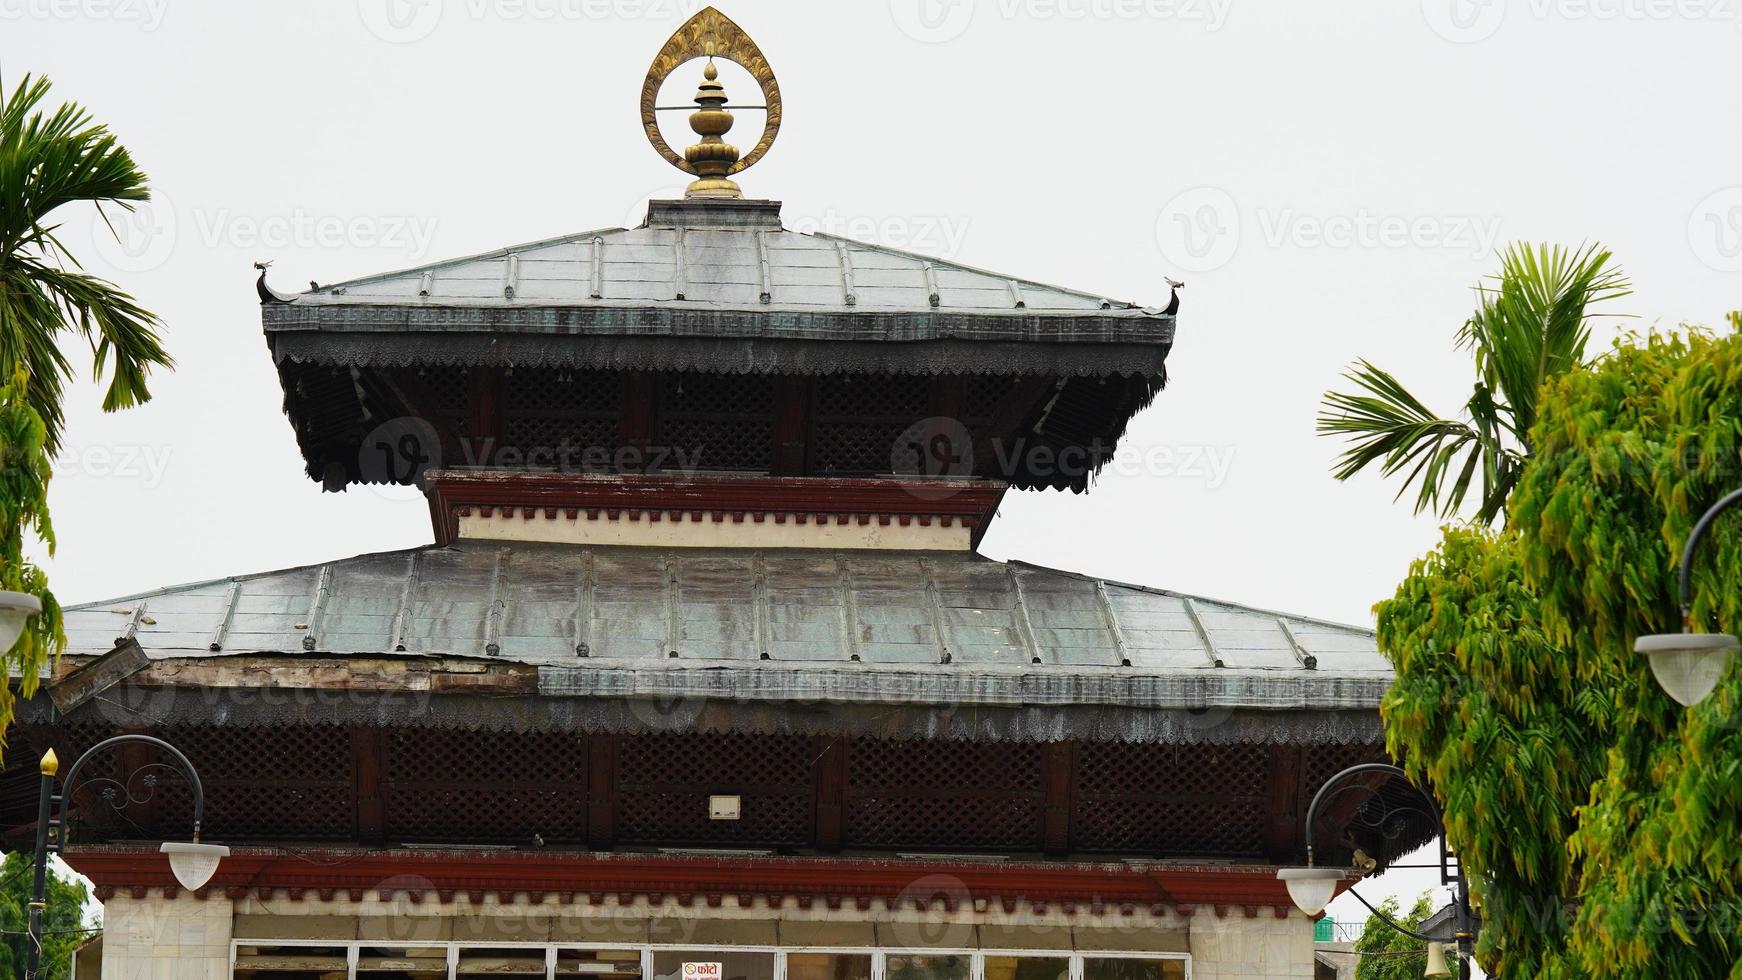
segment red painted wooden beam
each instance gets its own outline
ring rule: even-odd
[[[1292,907],[1273,866],[1178,865],[1135,867],[1124,865],[726,856],[598,854],[550,851],[455,852],[402,850],[300,849],[294,854],[280,849],[239,847],[221,864],[207,891],[226,895],[231,889],[375,892],[395,881],[415,881],[430,893],[525,893],[536,901],[547,895],[675,896],[685,903],[723,894],[792,896],[800,901],[851,902],[861,908],[872,898],[894,903],[915,897],[917,883],[930,895],[945,881],[958,903],[1026,901],[1044,905],[1130,909],[1206,905],[1235,908]],[[145,845],[71,847],[64,859],[106,894],[176,886],[166,858]]]

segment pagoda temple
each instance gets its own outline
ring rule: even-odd
[[[188,837],[190,785],[154,769],[156,749],[129,744],[92,760],[97,788],[69,787],[75,825],[64,855],[105,904],[100,976],[336,980],[594,976],[614,980],[1160,980],[1314,976],[1313,922],[1295,910],[1275,870],[1301,860],[1307,799],[1335,771],[1383,756],[1377,704],[1392,677],[1368,630],[978,555],[976,545],[1009,491],[1087,490],[1138,414],[1164,389],[1178,297],[1148,306],[783,226],[779,202],[744,198],[735,177],[769,150],[782,120],[779,84],[750,37],[711,7],[684,25],[653,61],[641,106],[655,150],[696,179],[683,199],[651,201],[645,220],[285,295],[258,282],[265,336],[309,479],[330,492],[366,483],[417,485],[428,495],[431,545],[142,593],[68,610],[69,652],[37,697],[21,704],[6,759],[11,836],[33,833],[35,758],[49,747],[67,760],[115,733],[152,733],[183,750],[204,780],[205,838],[232,847],[206,888],[181,890],[156,844]],[[1409,842],[1362,821],[1359,793],[1315,830],[1320,864],[1348,866],[1357,847],[1386,860]],[[686,65],[701,81],[688,121],[700,141],[678,153],[659,134],[659,85]],[[742,65],[761,87],[759,105],[734,109],[714,60]],[[767,125],[748,154],[724,141],[736,120],[762,113]]]

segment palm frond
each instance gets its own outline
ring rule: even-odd
[[[1485,524],[1499,519],[1526,457],[1540,389],[1548,380],[1584,364],[1593,318],[1604,314],[1592,308],[1630,294],[1628,279],[1611,264],[1611,253],[1594,244],[1572,251],[1557,246],[1513,244],[1502,255],[1502,268],[1492,285],[1478,284],[1478,307],[1457,334],[1458,344],[1473,354],[1478,378],[1460,420],[1445,419],[1430,411],[1389,374],[1362,360],[1345,376],[1361,390],[1354,394],[1327,392],[1319,420],[1318,433],[1346,437],[1350,444],[1333,465],[1333,474],[1342,481],[1378,462],[1385,476],[1403,475],[1399,496],[1416,486],[1416,512],[1431,510],[1446,518],[1458,512],[1479,480],[1480,502],[1474,519]]]
[[[1463,421],[1443,418],[1431,411],[1388,372],[1362,360],[1344,376],[1358,388],[1357,393],[1327,392],[1316,430],[1321,434],[1347,437],[1349,444],[1333,466],[1333,476],[1342,481],[1377,463],[1385,476],[1404,475],[1396,499],[1401,499],[1413,485],[1416,489],[1415,512],[1431,511],[1444,517],[1459,510],[1479,467],[1486,475],[1492,453],[1480,428]]]
[[[1560,246],[1513,244],[1502,255],[1502,269],[1491,285],[1478,285],[1478,308],[1459,333],[1459,343],[1473,352],[1480,381],[1498,394],[1511,436],[1527,446],[1530,426],[1535,422],[1538,391],[1549,380],[1584,363],[1593,319],[1604,314],[1593,308],[1631,293],[1627,277],[1611,265],[1612,253],[1592,244],[1573,252]]]
[[[50,451],[59,449],[64,416],[60,404],[72,366],[56,344],[61,333],[78,332],[91,347],[94,376],[109,379],[102,407],[112,411],[149,400],[148,378],[153,368],[173,366],[158,336],[160,322],[117,285],[78,271],[78,261],[58,242],[50,216],[65,206],[86,202],[128,208],[148,197],[147,179],[112,133],[75,102],[46,109],[50,86],[47,78],[27,76],[9,94],[0,87],[0,378],[22,369],[32,380],[27,397],[46,423]]]

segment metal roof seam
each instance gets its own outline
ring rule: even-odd
[[[1284,617],[1277,615],[1276,620],[1289,642],[1295,654],[1297,660],[1304,669],[1315,670],[1317,666],[1317,658],[1308,652]]]
[[[224,616],[215,630],[208,645],[209,650],[215,652],[221,651],[234,617],[235,612],[242,585],[240,579],[232,579],[230,588],[227,593]]]
[[[299,295],[310,295],[315,292],[324,292],[377,283],[470,263],[508,257],[515,254],[540,248],[586,241],[603,234],[627,231],[619,226],[593,230],[495,249],[486,252],[452,258],[324,285],[317,291],[310,291]]]
[[[1188,617],[1204,647],[1204,651],[1210,660],[1210,666],[1217,668],[1224,668],[1225,664],[1215,643],[1202,620],[1191,597],[1181,597]]]

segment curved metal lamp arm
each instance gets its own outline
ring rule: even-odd
[[[1702,515],[1695,525],[1684,547],[1680,572],[1680,597],[1684,631],[1691,631],[1692,601],[1692,569],[1698,544],[1720,514],[1732,506],[1742,503],[1742,488],[1723,497]]]
[[[1382,773],[1402,779],[1425,806],[1428,813],[1433,819],[1435,827],[1443,829],[1443,819],[1435,801],[1425,792],[1410,781],[1407,773],[1402,768],[1384,763],[1364,763],[1343,770],[1335,774],[1318,789],[1309,806],[1306,818],[1306,849],[1309,867],[1314,865],[1314,849],[1313,837],[1318,811],[1329,790],[1344,779],[1365,773]]]
[[[189,780],[193,810],[193,842],[199,843],[203,821],[203,787],[196,771],[183,752],[163,739],[145,735],[120,735],[101,741],[82,754],[69,768],[61,781],[62,791],[56,798],[60,811],[58,819],[53,822],[55,826],[66,827],[68,823],[72,791],[79,771],[92,758],[103,750],[120,744],[135,743],[148,744],[167,754]],[[62,849],[64,835],[51,835],[49,849],[56,852]]]
[[[1350,887],[1346,893],[1352,895],[1371,912],[1391,928],[1396,931],[1424,942],[1441,942],[1445,941],[1415,931],[1401,924],[1382,911]]]

